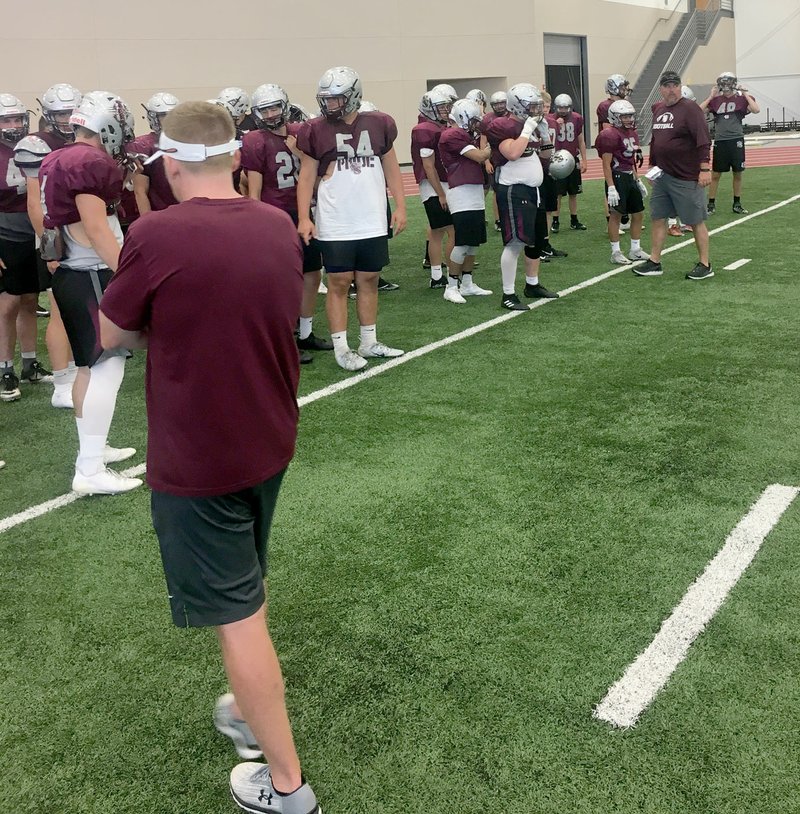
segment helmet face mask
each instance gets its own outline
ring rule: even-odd
[[[333,67],[324,73],[319,81],[316,99],[323,116],[330,120],[335,121],[343,119],[353,113],[357,113],[362,96],[362,86],[359,76],[355,70],[345,66]]]
[[[490,106],[495,115],[500,116],[506,115],[507,111],[507,93],[500,91],[493,94],[490,98]]]
[[[717,78],[716,83],[718,88],[721,93],[727,93],[731,94],[736,91],[738,83],[737,77],[732,72],[724,72]]]
[[[287,94],[280,86],[273,84],[265,84],[260,86],[254,91],[252,99],[252,113],[260,129],[277,130],[284,126],[289,119],[290,109],[289,100]]]
[[[507,109],[511,116],[521,121],[531,117],[541,121],[544,115],[544,104],[538,89],[530,83],[518,83],[509,90],[508,95]]]

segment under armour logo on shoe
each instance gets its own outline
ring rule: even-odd
[[[266,802],[268,806],[271,804],[273,796],[271,789],[267,794],[267,790],[262,789],[259,795],[258,800],[260,802]]]

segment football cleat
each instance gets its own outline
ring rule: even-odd
[[[394,358],[404,355],[405,351],[403,350],[392,348],[380,342],[375,342],[370,346],[360,345],[358,351],[358,355],[364,358]]]
[[[698,262],[693,269],[693,270],[686,275],[686,279],[693,280],[701,280],[710,278],[714,276],[713,270],[710,264],[707,266]]]
[[[550,299],[559,298],[559,294],[548,289],[540,284],[533,285],[526,283],[524,290],[524,296],[529,298]]]
[[[348,348],[345,352],[335,354],[335,358],[338,365],[345,370],[352,372],[358,371],[366,367],[368,363],[365,359],[353,350]]]
[[[744,215],[749,214],[749,211],[744,208],[740,203],[734,203],[732,207],[732,211],[737,214]]]
[[[516,294],[507,294],[503,293],[501,300],[501,307],[513,311],[525,311],[529,310],[528,306],[522,303],[521,302]]]
[[[299,356],[299,361],[301,365],[305,364],[309,364],[313,362],[314,358],[310,352],[306,350],[302,350],[298,348]]]
[[[587,230],[587,228],[584,224],[579,221],[575,221],[570,223],[570,229],[581,231]]]
[[[551,234],[558,234],[560,227],[559,218],[553,218],[551,224],[550,230]]]
[[[392,291],[396,290],[400,287],[399,284],[393,283],[388,281],[381,277],[379,277],[378,284],[378,291]]]
[[[460,292],[464,297],[471,296],[488,296],[494,293],[490,290],[484,289],[480,287],[473,282],[471,285],[461,285]]]
[[[621,250],[616,250],[611,252],[611,262],[622,265],[626,265],[630,262]]]
[[[707,215],[711,215],[715,214],[716,209],[714,201],[709,200],[707,204]]]
[[[548,245],[543,249],[541,250],[542,256],[548,257],[550,258],[567,257],[568,253],[554,248],[550,245]]]
[[[668,228],[668,234],[673,237],[682,237],[683,233],[681,229],[677,224],[674,224]]]
[[[19,388],[19,379],[13,372],[5,372],[2,377],[2,381],[0,385],[0,400],[8,402],[18,400],[21,396],[21,392]]]
[[[136,453],[136,448],[114,448],[106,444],[103,455],[103,460],[105,464],[121,462],[130,458]]]
[[[92,475],[85,475],[76,470],[72,483],[72,490],[81,495],[107,495],[124,493],[132,490],[142,485],[143,481],[138,478],[129,478],[107,467]]]
[[[214,726],[218,731],[231,739],[238,755],[245,760],[253,760],[263,756],[263,752],[257,742],[249,726],[244,720],[234,717],[233,713],[234,697],[230,692],[219,697],[214,708],[213,717]]]
[[[20,376],[20,380],[32,383],[45,382],[53,382],[53,377],[52,372],[44,368],[38,360],[34,359],[29,366],[24,367]]]
[[[444,300],[456,304],[465,304],[466,302],[465,298],[461,294],[457,286],[452,286],[448,285],[444,290],[443,295]]]
[[[429,289],[439,289],[447,287],[447,279],[444,275],[436,280],[432,278],[429,281]]]

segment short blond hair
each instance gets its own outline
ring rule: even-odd
[[[189,144],[203,144],[209,147],[224,144],[234,139],[236,132],[233,121],[229,113],[220,106],[201,101],[191,101],[178,104],[163,120],[162,129],[173,140]],[[191,172],[218,172],[224,169],[231,172],[232,156],[225,154],[217,156],[212,156],[201,162],[182,162],[183,166]]]
[[[552,102],[552,98],[550,94],[545,90],[542,90],[540,94],[544,103],[551,104]]]

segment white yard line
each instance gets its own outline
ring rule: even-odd
[[[363,372],[320,389],[298,399],[298,405],[302,407],[350,388],[436,350],[470,337],[522,315],[525,311],[510,311],[495,318],[409,352],[404,355],[367,369]],[[33,519],[77,500],[79,496],[71,492],[0,520],[0,534]],[[633,264],[617,267],[559,292],[561,298],[592,286],[631,269]],[[755,212],[710,231],[711,236],[792,203],[800,199],[798,194],[769,207]],[[662,252],[663,256],[693,243],[692,238],[673,244]],[[146,467],[142,464],[122,473],[131,476],[138,476],[144,473]],[[559,300],[538,300],[528,306],[531,310]]]
[[[751,259],[747,259],[743,258],[725,266],[723,270],[730,271],[735,270],[751,262]]]
[[[631,664],[594,710],[594,717],[621,728],[633,726],[686,656],[691,645],[707,626],[755,556],[766,537],[798,494],[800,488],[774,484],[768,487],[746,515],[731,532],[722,548],[707,566],[702,575],[693,583],[646,650]]]

